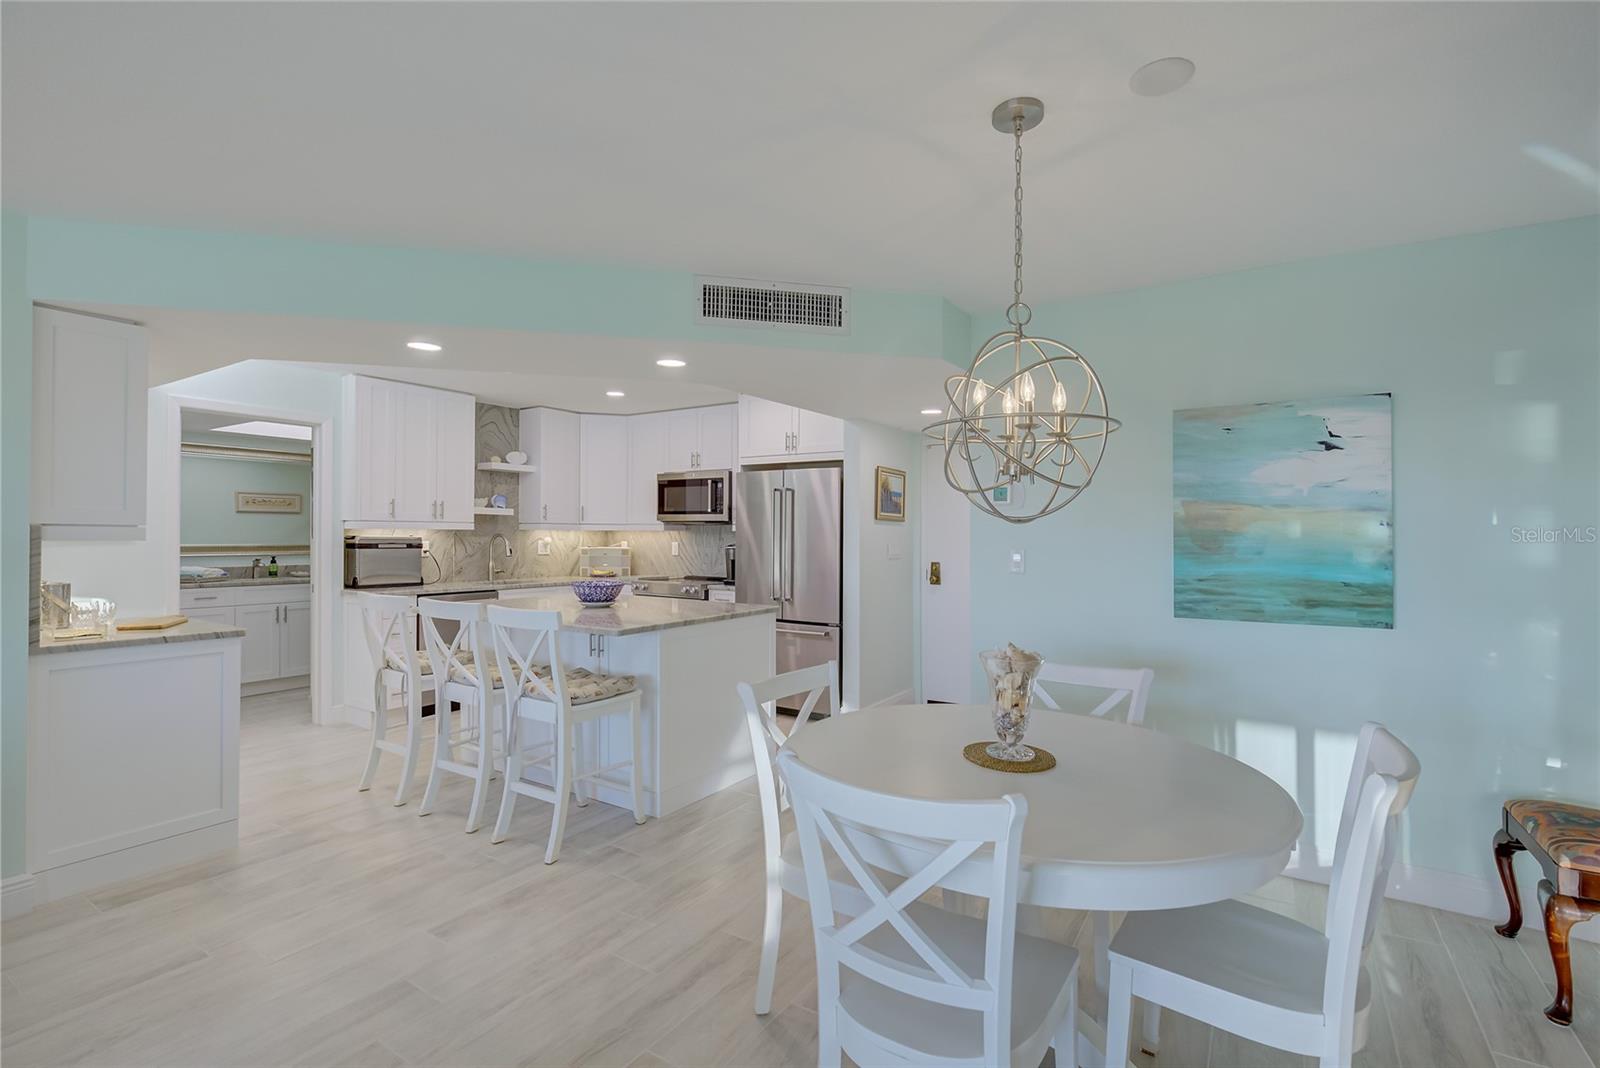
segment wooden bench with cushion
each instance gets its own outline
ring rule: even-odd
[[[1600,914],[1600,809],[1551,800],[1524,799],[1507,801],[1503,807],[1503,825],[1493,838],[1495,861],[1509,903],[1509,919],[1495,930],[1505,937],[1516,937],[1522,922],[1520,903],[1511,861],[1516,852],[1527,850],[1539,861],[1544,876],[1538,887],[1544,900],[1543,921],[1555,971],[1557,988],[1555,999],[1544,1013],[1552,1022],[1569,1026],[1572,1018],[1572,983],[1568,939],[1572,925]]]

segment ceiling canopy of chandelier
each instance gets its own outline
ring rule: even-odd
[[[1089,486],[1103,456],[1108,435],[1122,424],[1109,415],[1104,389],[1090,364],[1077,352],[1062,342],[1026,333],[1033,312],[1022,299],[1022,134],[1042,122],[1043,104],[1036,98],[1020,97],[1003,102],[993,110],[992,125],[1014,137],[1014,298],[1005,315],[1009,325],[980,346],[967,372],[946,379],[947,405],[943,419],[926,427],[924,432],[944,447],[946,480],[984,512],[1009,522],[1025,523],[1059,511]]]

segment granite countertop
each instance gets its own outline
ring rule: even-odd
[[[101,649],[198,641],[226,638],[242,638],[246,632],[240,627],[196,620],[192,620],[164,630],[112,631],[104,638],[69,639],[57,642],[44,635],[40,635],[39,644],[30,648],[30,654],[52,654]]]
[[[571,592],[542,594],[503,599],[500,603],[505,607],[561,612],[561,629],[582,633],[623,636],[761,615],[777,616],[778,605],[716,602],[645,596],[625,596],[607,608],[584,607]]]
[[[354,589],[347,588],[343,591],[348,594],[373,593],[424,597],[445,594],[486,590],[506,590],[551,588],[564,587],[588,577],[574,575],[518,579],[498,579],[492,582],[481,580],[456,580],[407,586]],[[664,576],[652,575],[629,576],[625,582],[635,578],[642,580],[661,580]]]
[[[180,589],[210,589],[215,588],[298,584],[303,585],[309,584],[311,578],[307,575],[291,576],[280,575],[260,578],[230,577],[213,579],[180,579]]]

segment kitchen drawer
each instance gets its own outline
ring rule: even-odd
[[[225,587],[218,588],[180,589],[180,607],[185,610],[193,608],[212,608],[222,606],[231,606],[235,603],[234,596],[237,588]]]
[[[200,607],[187,609],[183,613],[188,619],[230,625],[234,624],[234,609],[230,607]]]
[[[285,584],[281,585],[247,586],[233,588],[234,599],[231,603],[238,605],[281,604],[310,602],[310,584]]]

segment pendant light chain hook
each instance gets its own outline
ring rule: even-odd
[[[1016,327],[1019,334],[1031,318],[1031,310],[1022,300],[1023,284],[1022,280],[1023,258],[1022,204],[1023,198],[1022,175],[1022,136],[1024,125],[1022,114],[1018,114],[1013,119],[1015,177],[1014,196],[1014,299],[1006,314],[1007,320]]]

